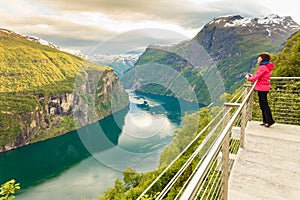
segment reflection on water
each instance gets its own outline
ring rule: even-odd
[[[97,195],[102,194],[109,187],[113,185],[116,178],[122,178],[122,170],[129,166],[141,172],[149,171],[157,168],[159,160],[160,153],[167,144],[171,141],[173,131],[180,126],[181,117],[186,112],[194,111],[199,109],[198,105],[192,105],[185,102],[181,102],[174,98],[170,97],[164,97],[152,95],[140,94],[129,92],[130,96],[130,103],[129,107],[98,122],[56,138],[26,146],[21,148],[0,154],[0,184],[14,177],[21,185],[22,190],[17,193],[17,198],[25,200],[34,199],[44,200],[49,199],[80,199],[83,197],[93,198]]]
[[[70,167],[91,155],[86,149],[76,131],[72,131],[67,134],[48,140],[36,143],[4,153],[0,154],[0,181],[1,183],[12,178],[16,179],[22,184],[22,188],[29,186],[35,185],[48,179],[57,176]],[[81,132],[84,133],[91,138],[95,136],[110,140],[110,144],[117,145],[119,136],[122,130],[117,126],[115,121],[110,116],[100,121],[80,129]],[[124,118],[129,109],[124,109],[114,115],[124,120]],[[92,131],[97,125],[102,125],[105,131],[101,134]],[[113,146],[105,144],[98,145],[97,151],[104,150]],[[103,126],[105,124],[108,126]]]
[[[148,94],[140,92],[135,92],[136,96],[136,98],[140,100],[139,101],[144,103],[137,104],[137,107],[141,108],[142,110],[146,110],[150,113],[156,115],[162,114],[163,115],[167,116],[168,119],[173,122],[179,125],[185,113],[190,113],[200,109],[199,108],[204,106],[206,105],[196,103],[192,103],[184,100],[172,97],[164,96],[160,96],[152,94]]]

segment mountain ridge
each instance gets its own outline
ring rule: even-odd
[[[232,15],[230,16],[223,16],[215,18],[204,26],[195,37],[190,40],[184,41],[173,46],[166,47],[157,45],[148,47],[145,52],[141,55],[135,66],[136,69],[147,66],[147,70],[151,71],[151,66],[159,65],[163,65],[175,70],[183,75],[189,81],[190,85],[194,90],[200,103],[209,104],[219,100],[216,98],[205,98],[204,95],[214,95],[212,90],[208,92],[208,88],[212,82],[216,81],[224,83],[224,92],[232,92],[239,87],[244,81],[244,75],[254,69],[258,53],[267,51],[271,53],[277,53],[282,46],[290,36],[298,30],[300,26],[289,17],[280,17],[276,14],[261,18],[245,18],[239,15]],[[157,86],[151,86],[141,78],[136,77],[136,83],[132,84],[138,90],[145,92],[160,94],[164,95],[167,94],[172,95],[167,90],[171,87],[171,83],[167,83],[162,77],[160,81],[164,84],[165,90],[161,88],[157,89]],[[205,80],[200,74],[210,73],[211,66],[216,65],[217,71],[221,75],[216,79],[212,76]],[[187,96],[180,96],[187,100],[192,100]],[[200,60],[207,60],[206,64]]]
[[[131,52],[133,53],[121,54],[111,54],[107,55],[103,54],[95,54],[97,53],[87,56],[87,58],[88,60],[100,65],[111,66],[114,70],[116,74],[117,74],[119,78],[123,78],[122,77],[128,70],[132,68],[137,61],[141,53],[137,52]]]

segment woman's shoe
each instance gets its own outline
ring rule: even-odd
[[[269,127],[275,123],[275,122],[271,123],[267,123],[266,122],[265,127]]]

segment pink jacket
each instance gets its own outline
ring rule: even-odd
[[[270,62],[264,65],[261,65],[259,66],[257,71],[253,77],[248,77],[247,81],[248,80],[252,82],[255,82],[257,79],[257,83],[255,89],[255,90],[260,91],[269,91],[270,89],[270,81],[271,73],[274,68],[274,64]]]

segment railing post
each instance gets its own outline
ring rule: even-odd
[[[222,188],[221,199],[223,200],[227,200],[228,198],[228,188],[229,170],[229,145],[230,135],[227,133],[224,139],[224,142],[222,146],[222,181]]]
[[[223,143],[221,151],[222,151],[222,167],[221,178],[222,182],[221,199],[223,200],[227,200],[228,198],[228,187],[229,169],[229,145],[230,135],[231,134],[227,133],[224,139],[224,143]],[[223,127],[225,127],[229,121],[230,119],[230,114],[229,112],[231,108],[232,107],[228,105],[227,106],[225,102],[224,107],[225,105],[224,113],[225,117],[224,115]]]
[[[249,116],[248,117],[250,122],[252,119],[252,112],[253,108],[254,96],[254,91],[252,91],[249,99],[249,105],[250,103],[249,108]]]
[[[247,102],[242,109],[241,127],[241,133],[240,144],[241,148],[244,148],[245,138],[245,129],[246,125],[247,109]],[[249,87],[248,85],[244,85],[243,99],[243,101],[246,97],[248,92],[248,87]]]
[[[223,124],[223,128],[226,126],[230,119],[230,115],[229,110],[230,110],[232,106],[228,105],[228,103],[224,103],[224,112],[223,113],[224,117]]]

